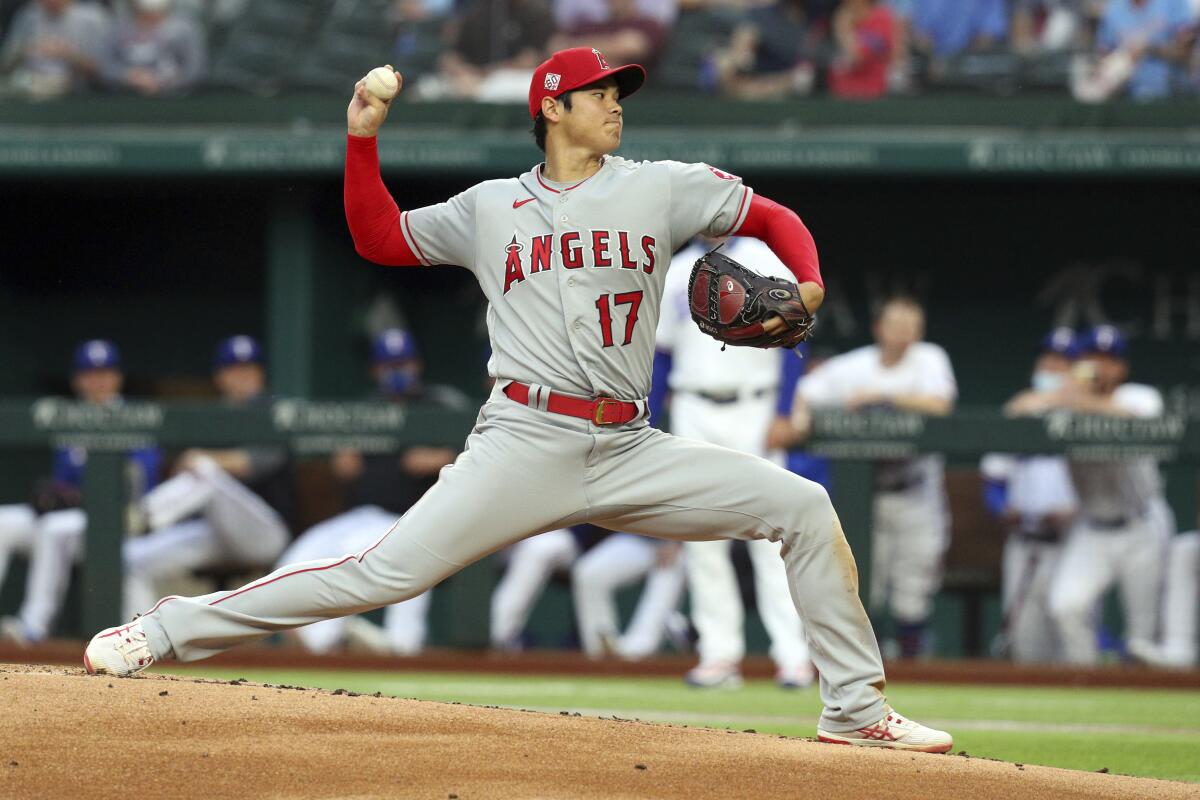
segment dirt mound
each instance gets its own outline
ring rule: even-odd
[[[0,666],[0,798],[65,798],[96,795],[185,798],[605,798],[737,798],[818,797],[824,800],[871,797],[968,798],[1198,798],[1200,786],[955,757],[863,750],[766,735],[691,729],[613,719],[599,719],[368,696],[239,682],[232,683],[160,676],[126,680],[87,675],[77,668]]]

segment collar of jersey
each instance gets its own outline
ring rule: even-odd
[[[606,155],[602,160],[600,169],[592,175],[573,185],[560,189],[555,188],[546,183],[542,176],[542,169],[544,162],[536,166],[534,170],[534,175],[540,186],[549,191],[556,194],[575,189],[585,183],[601,171],[607,164],[609,160]]]

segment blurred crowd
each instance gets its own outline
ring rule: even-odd
[[[815,95],[862,99],[936,91],[970,91],[998,95],[1035,91],[1068,93],[1085,103],[1123,97],[1146,100],[1200,94],[1200,0],[253,0],[0,0],[0,72],[6,92],[42,99],[91,90],[156,95],[207,88],[270,92],[294,89],[345,89],[371,66],[390,61],[409,77],[415,97],[507,102],[523,100],[533,68],[553,50],[583,45],[600,49],[612,64],[642,62],[659,88],[721,94],[746,99],[777,99]]]
[[[997,453],[980,464],[984,504],[1005,540],[1000,576],[1003,616],[992,654],[1022,662],[1094,665],[1113,658],[1178,669],[1194,666],[1200,653],[1200,532],[1180,533],[1192,521],[1173,519],[1156,459],[1137,455],[1103,461]],[[697,655],[686,682],[709,688],[741,685],[747,608],[754,608],[768,635],[779,686],[801,688],[814,680],[807,637],[789,592],[779,541],[661,541],[584,525],[546,532],[512,544],[494,561],[501,569],[486,616],[493,648],[507,652],[533,647],[577,647],[589,658],[643,659],[668,646]],[[307,459],[304,483],[293,454],[280,444],[164,451],[146,446],[128,451],[129,535],[123,542],[125,619],[131,618],[190,580],[230,589],[285,565],[344,557],[370,549],[458,457],[457,449],[416,441],[398,450],[374,452],[346,444],[321,461]],[[692,324],[687,299],[688,266],[714,242],[699,239],[675,255],[666,280],[649,405],[651,423],[682,436],[757,455],[830,488],[829,462],[805,452],[815,411],[867,414],[890,410],[932,416],[952,414],[959,392],[950,356],[925,337],[925,309],[911,297],[892,297],[875,309],[871,343],[844,353],[809,353],[802,359],[779,349],[723,348]],[[932,622],[943,583],[953,519],[966,505],[951,503],[942,455],[925,454],[875,463],[867,603],[887,656],[917,659],[937,652]],[[24,599],[16,613],[0,620],[0,637],[29,646],[54,635],[74,565],[84,559],[88,522],[83,495],[87,450],[62,442],[26,502],[0,505],[0,586],[15,555],[29,560]],[[1158,389],[1133,382],[1128,340],[1112,325],[1085,330],[1055,329],[1031,347],[1031,378],[1004,407],[1009,416],[1079,413],[1116,417],[1160,418],[1166,411]],[[427,381],[416,340],[409,329],[385,328],[372,335],[364,366],[376,402],[470,413],[474,404],[459,390]],[[386,608],[380,622],[362,617],[322,621],[287,634],[312,653],[354,648],[410,656],[425,647],[431,591]],[[212,359],[212,396],[224,405],[243,408],[270,403],[264,348],[251,336],[235,335],[218,342]],[[80,343],[70,362],[71,385],[78,401],[105,407],[123,404],[124,365],[116,343],[98,338]],[[573,611],[567,639],[541,639],[529,621],[540,596],[556,580],[569,585]],[[761,241],[734,237],[725,251],[768,274],[789,274]],[[1105,624],[1104,598],[1115,587],[1123,609],[1121,629]],[[642,586],[634,613],[621,614],[619,591]],[[315,495],[330,500],[313,514]],[[956,529],[988,524],[977,519]]]

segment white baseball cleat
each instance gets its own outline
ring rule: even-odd
[[[877,723],[848,733],[831,733],[818,729],[818,740],[826,743],[876,747],[934,753],[945,753],[953,747],[953,739],[949,733],[930,728],[909,719],[905,719],[893,711]]]
[[[690,686],[698,688],[729,689],[737,689],[742,687],[743,680],[738,666],[727,662],[710,662],[700,664],[685,674],[684,681]]]
[[[84,666],[89,674],[106,674],[122,677],[130,676],[142,671],[154,663],[154,658],[150,650],[144,630],[140,621],[136,620],[131,623],[117,627],[105,629],[92,638],[85,650],[83,657]]]

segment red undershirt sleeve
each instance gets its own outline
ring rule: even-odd
[[[745,220],[733,234],[754,237],[762,240],[793,274],[799,283],[812,282],[824,288],[815,241],[807,228],[795,212],[754,192]]]
[[[376,138],[348,135],[344,179],[344,201],[346,218],[357,253],[370,261],[389,266],[418,266],[422,263],[406,241],[400,226],[400,211],[381,179]]]

